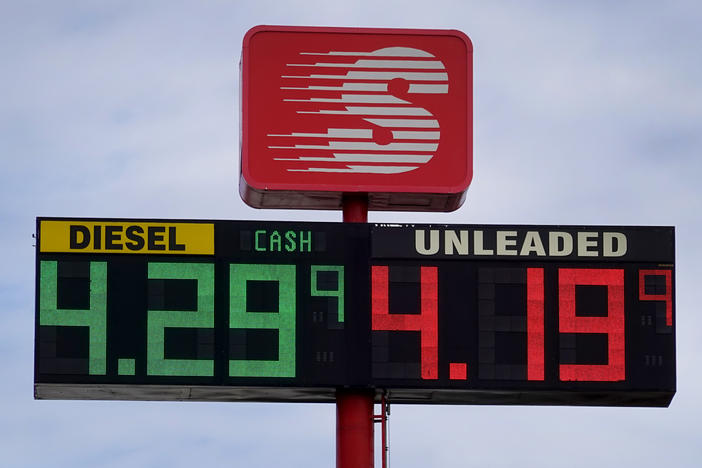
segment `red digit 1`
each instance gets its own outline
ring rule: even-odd
[[[672,326],[672,275],[671,270],[639,270],[639,299],[649,301],[665,301],[666,305],[666,326]],[[661,294],[647,294],[645,291],[645,277],[649,275],[665,277],[665,293]]]
[[[544,380],[544,268],[527,268],[527,380]]]
[[[438,276],[437,267],[420,267],[420,282],[421,291],[420,304],[420,314],[389,314],[389,307],[388,266],[372,266],[371,271],[372,288],[371,292],[372,310],[372,330],[381,331],[420,331],[421,361],[421,379],[438,379]]]
[[[624,318],[624,269],[574,269],[564,268],[559,270],[559,333],[606,333],[608,337],[608,364],[603,365],[583,364],[560,364],[560,380],[565,381],[620,381],[625,379],[625,341]],[[576,285],[599,285],[607,287],[607,317],[600,317],[576,316],[576,300],[575,295]]]

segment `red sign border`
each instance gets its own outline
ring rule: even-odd
[[[469,37],[460,30],[385,28],[363,28],[341,27],[301,26],[257,25],[248,30],[243,39],[241,60],[240,91],[240,136],[240,195],[246,203],[258,208],[263,208],[266,203],[259,203],[267,193],[285,194],[297,199],[297,202],[291,200],[291,206],[265,206],[267,208],[309,208],[330,209],[329,201],[323,203],[322,198],[335,194],[350,193],[355,194],[368,193],[371,200],[369,209],[383,209],[421,211],[452,211],[461,206],[465,198],[465,194],[473,178],[473,83],[472,62],[473,44]],[[250,173],[247,159],[242,156],[249,153],[249,142],[247,137],[249,128],[248,115],[249,99],[244,97],[251,91],[248,77],[250,73],[250,43],[253,37],[261,32],[341,33],[346,34],[424,35],[445,36],[457,37],[464,42],[469,57],[466,63],[466,77],[468,89],[466,107],[469,117],[469,124],[466,130],[466,143],[470,157],[466,169],[466,177],[460,184],[453,186],[438,185],[417,187],[400,185],[391,187],[376,184],[360,185],[354,188],[346,187],[341,191],[339,187],[316,184],[311,188],[310,184],[296,183],[278,183],[272,184],[257,180]],[[389,196],[398,195],[423,195],[446,200],[445,208],[437,208],[434,203],[431,208],[424,208],[411,204],[405,207],[397,205],[386,209],[377,203],[372,203],[373,195]],[[301,199],[308,202],[300,205]]]

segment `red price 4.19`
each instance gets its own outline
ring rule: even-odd
[[[482,379],[545,381],[547,362],[557,362],[556,376],[561,381],[617,382],[626,380],[626,321],[635,318],[635,311],[628,311],[625,290],[631,287],[639,304],[652,301],[665,312],[656,316],[658,333],[672,333],[672,270],[635,268],[635,275],[627,276],[625,268],[539,267],[509,268],[477,267],[461,274],[464,278],[461,291],[443,291],[441,295],[440,273],[443,266],[421,266],[408,269],[418,271],[418,307],[410,311],[393,308],[391,279],[393,270],[409,270],[403,266],[376,265],[371,267],[372,331],[377,332],[419,332],[419,374],[424,381],[440,379],[440,369],[447,369],[449,380],[469,380],[470,357],[475,360],[477,378]],[[478,315],[478,332],[464,331],[465,340],[478,341],[469,349],[478,350],[462,361],[440,364],[440,350],[451,350],[457,343],[445,343],[439,329],[450,329],[454,324],[446,323],[440,327],[442,306],[456,301],[457,294],[463,298],[463,315]],[[388,378],[411,378],[414,370],[405,362],[393,362],[384,355],[393,352],[391,343],[374,347],[374,376]],[[576,355],[578,341],[599,350],[595,353],[601,356],[598,363],[583,363]],[[550,347],[559,346],[559,359],[546,361],[547,336],[555,336]],[[653,319],[637,311],[642,326],[653,326]],[[509,340],[495,340],[497,335],[511,337],[512,346],[501,350]],[[625,285],[625,276],[635,279],[636,285]],[[546,285],[546,268],[555,285]],[[399,289],[396,302],[406,304]],[[555,317],[545,317],[545,310],[552,311]],[[404,284],[400,277],[394,284]],[[505,296],[518,297],[511,301]]]

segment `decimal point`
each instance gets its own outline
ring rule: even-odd
[[[118,375],[135,375],[135,359],[130,359],[118,358]]]
[[[467,380],[467,363],[463,362],[464,363],[457,363],[453,362],[449,364],[449,376],[450,380]]]

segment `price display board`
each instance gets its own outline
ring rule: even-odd
[[[339,388],[375,389],[397,403],[650,406],[668,406],[675,392],[674,228],[661,227],[438,225],[401,225],[281,222],[38,218],[37,223],[35,361],[35,397],[42,399],[95,399],[332,402]]]

